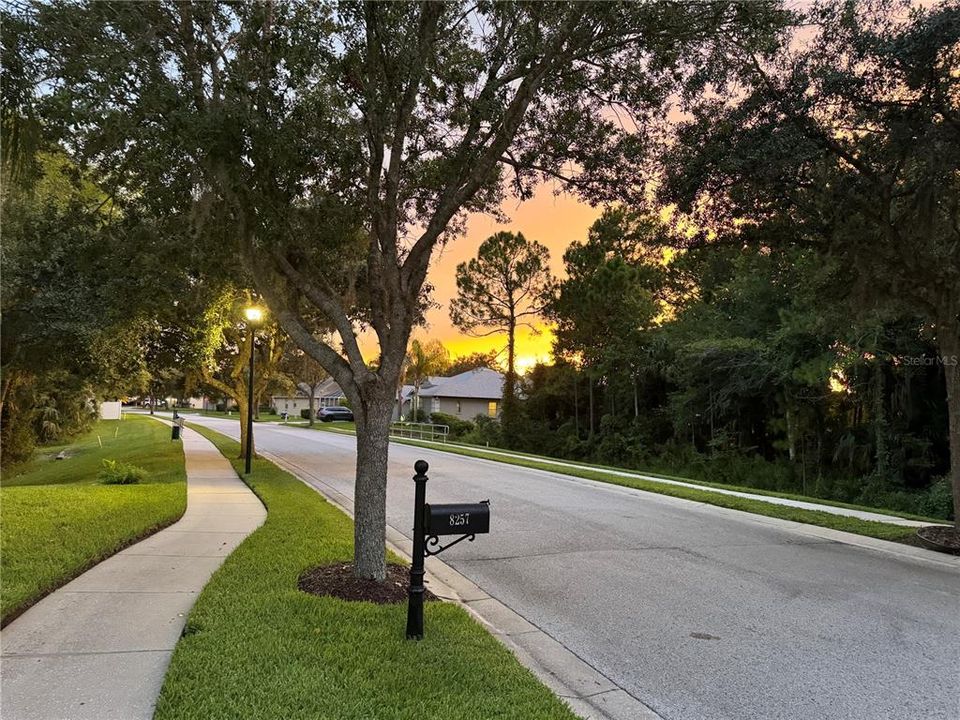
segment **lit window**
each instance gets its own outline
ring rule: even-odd
[[[488,417],[496,417],[497,413],[497,401],[490,401],[488,404]]]

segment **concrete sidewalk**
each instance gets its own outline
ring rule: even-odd
[[[228,554],[265,520],[267,511],[212,443],[190,429],[184,429],[183,439],[188,485],[188,505],[184,516],[175,524],[109,558],[39,602],[3,630],[0,657],[0,716],[5,720],[147,720],[151,717],[172,653],[199,592]]]

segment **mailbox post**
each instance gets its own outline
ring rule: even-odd
[[[413,548],[408,596],[408,611],[406,633],[407,639],[422,639],[424,622],[423,613],[425,544],[424,535],[424,519],[425,493],[427,478],[428,462],[419,459],[414,466],[416,474],[413,478],[415,485],[415,502]]]
[[[428,463],[419,459],[414,466],[415,495],[413,549],[408,596],[408,609],[406,633],[407,639],[422,639],[424,632],[423,602],[424,592],[424,562],[426,557],[438,554],[444,550],[464,540],[473,541],[476,534],[489,533],[489,502],[430,505],[426,503],[426,490]],[[439,535],[462,535],[446,545],[440,545]]]
[[[172,440],[178,440],[181,438],[182,430],[184,426],[184,421],[182,417],[180,417],[175,408],[173,416],[172,435]]]

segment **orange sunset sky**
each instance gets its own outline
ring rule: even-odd
[[[523,203],[511,198],[501,208],[510,221],[501,224],[488,215],[476,214],[469,217],[466,233],[435,252],[427,280],[435,286],[433,300],[441,306],[427,313],[428,327],[415,329],[412,337],[422,339],[440,339],[454,357],[480,351],[503,351],[507,342],[504,335],[473,337],[465,335],[452,326],[449,317],[449,302],[456,294],[455,271],[458,264],[476,256],[479,245],[493,233],[504,230],[523,233],[528,239],[540,242],[550,250],[550,268],[555,275],[562,275],[562,254],[572,241],[586,239],[588,229],[601,212],[601,208],[594,208],[570,194],[554,194],[558,184],[548,183],[540,186],[532,199]],[[538,335],[525,328],[519,329],[517,337],[517,367],[522,374],[537,362],[550,360],[552,339],[551,330],[540,322],[541,331]],[[366,337],[361,341],[365,357],[375,357],[378,351],[373,338]],[[803,28],[797,35],[797,42],[804,42],[812,35],[812,28]],[[670,107],[667,118],[675,122],[683,116],[676,107]],[[936,0],[911,0],[914,7],[930,7]],[[788,4],[801,9],[810,4],[803,0]]]
[[[474,214],[469,218],[466,233],[435,253],[427,280],[436,287],[432,299],[441,306],[427,314],[428,327],[414,330],[414,338],[441,340],[454,357],[479,351],[504,350],[507,336],[471,337],[463,334],[451,324],[449,317],[449,303],[456,293],[455,271],[458,264],[476,256],[480,244],[488,237],[498,231],[522,232],[528,240],[540,242],[550,250],[550,268],[555,275],[561,273],[563,252],[572,241],[585,239],[589,228],[601,211],[568,194],[555,195],[553,184],[541,185],[532,200],[520,204],[516,199],[508,200],[502,207],[510,222],[500,223],[488,215]],[[517,364],[519,372],[524,372],[536,363],[550,358],[552,335],[547,327],[538,335],[523,327],[517,334]]]

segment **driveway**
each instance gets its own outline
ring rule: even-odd
[[[668,720],[930,719],[960,718],[960,570],[954,561],[931,554],[927,560],[841,542],[812,534],[803,526],[557,474],[396,444],[391,446],[387,522],[409,537],[412,523],[414,460],[422,458],[430,462],[427,502],[491,501],[491,533],[444,552],[443,560],[551,636]],[[355,453],[354,437],[261,423],[255,428],[258,449],[278,455],[330,490],[352,500]],[[239,425],[233,420],[197,417],[190,419],[236,437]]]

